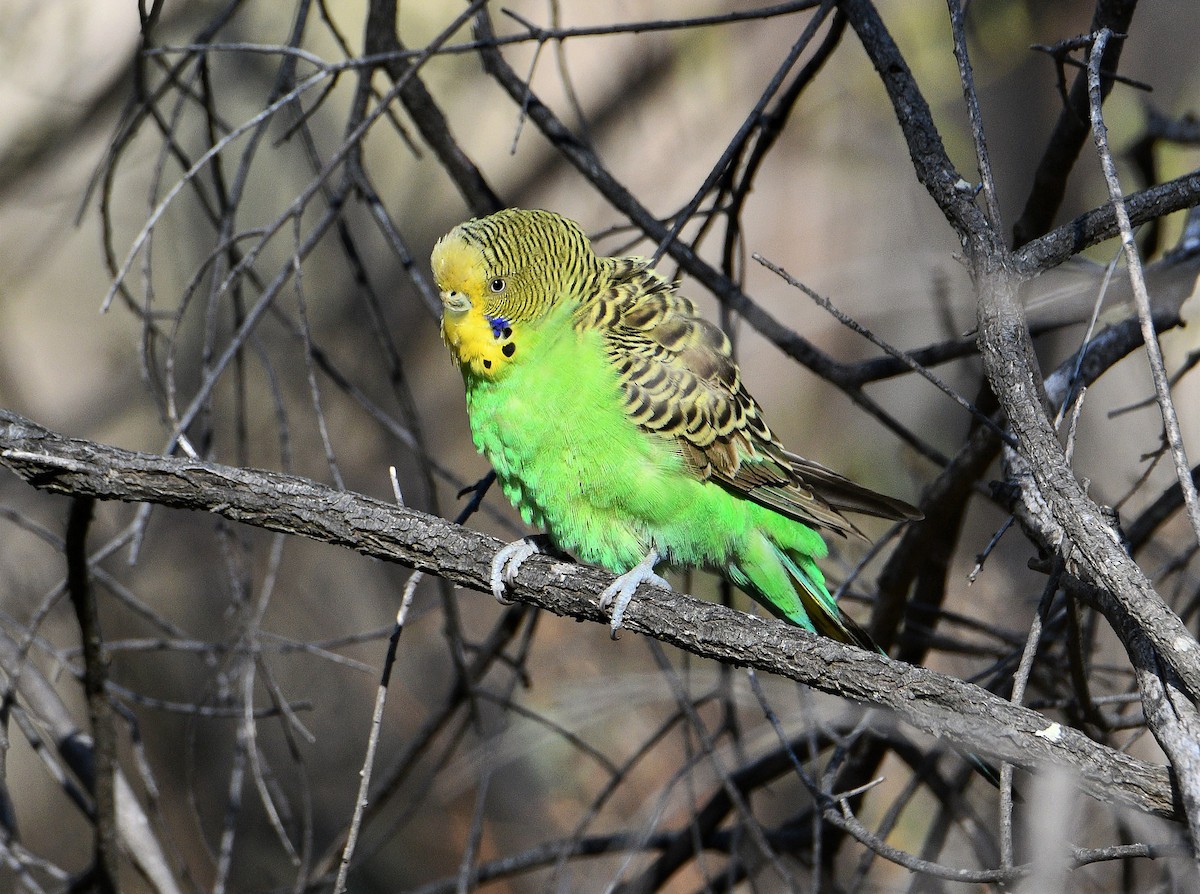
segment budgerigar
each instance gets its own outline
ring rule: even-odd
[[[782,619],[838,640],[873,650],[871,641],[831,597],[816,561],[828,553],[819,528],[843,535],[860,533],[844,511],[898,520],[920,518],[914,507],[859,486],[829,469],[784,450],[743,383],[727,337],[642,259],[599,257],[578,224],[552,212],[511,209],[461,224],[436,243],[431,264],[443,301],[442,336],[462,372],[474,444],[492,463],[502,488],[528,524],[544,529],[553,547],[622,575],[600,598],[611,614],[614,637],[633,593],[643,581],[667,586],[655,566],[708,568],[720,574]],[[492,589],[499,600],[521,562],[538,549],[529,538],[502,550],[493,566]]]

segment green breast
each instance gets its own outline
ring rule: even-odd
[[[503,490],[529,524],[545,530],[557,545],[584,560],[622,571],[639,561],[656,538],[655,533],[678,515],[679,485],[689,480],[671,441],[643,432],[625,416],[616,372],[606,358],[600,334],[593,330],[576,331],[564,313],[534,334],[516,332],[517,348],[512,365],[503,377],[490,381],[479,379],[467,383],[467,403],[475,445],[492,462]]]

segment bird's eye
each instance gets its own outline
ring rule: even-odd
[[[489,283],[489,287],[492,293],[499,293],[503,292],[506,286],[505,280],[501,278],[495,278]]]

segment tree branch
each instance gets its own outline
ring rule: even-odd
[[[1102,802],[1115,800],[1145,812],[1174,819],[1178,814],[1167,771],[1108,748],[1029,709],[1014,706],[967,682],[818,637],[777,621],[759,618],[683,595],[644,586],[626,617],[626,629],[649,635],[697,655],[785,676],[841,697],[886,708],[916,728],[964,748],[1030,770],[1049,764],[1066,765],[1078,775],[1081,789]],[[7,411],[0,410],[0,461],[35,487],[49,491],[213,512],[231,520],[351,548],[362,554],[439,574],[457,584],[487,591],[491,559],[502,544],[496,539],[425,514],[293,476],[135,452],[59,435]],[[600,570],[535,555],[523,565],[509,595],[557,614],[608,625],[596,596],[612,578]]]
[[[100,630],[98,613],[88,567],[86,541],[92,518],[95,499],[89,495],[73,497],[67,525],[65,543],[68,588],[79,625],[84,661],[84,686],[94,743],[92,764],[84,779],[94,799],[95,853],[92,871],[96,889],[103,894],[114,894],[120,889],[118,863],[118,831],[115,778],[116,760],[116,732],[106,690],[108,658]]]
[[[1023,246],[1013,254],[1014,269],[1023,276],[1028,277],[1068,260],[1089,247],[1119,235],[1116,214],[1110,202],[1083,213],[1070,222]],[[1200,171],[1195,171],[1124,197],[1125,207],[1132,225],[1136,226],[1200,204]]]
[[[484,215],[498,210],[505,205],[487,182],[482,173],[455,140],[445,116],[422,81],[412,70],[412,62],[404,56],[404,49],[396,29],[398,11],[396,0],[371,0],[366,24],[364,52],[368,55],[377,55],[381,60],[380,65],[400,88],[399,97],[425,141],[434,151],[442,167],[457,187],[465,201],[475,214]],[[460,17],[464,20],[474,13],[469,8]]]
[[[983,215],[974,202],[974,190],[961,176],[952,164],[933,119],[932,113],[905,59],[889,33],[873,3],[868,0],[841,0],[839,5],[879,75],[894,109],[898,123],[908,145],[914,171],[960,238],[985,226]]]
[[[1046,232],[1062,202],[1070,173],[1089,134],[1089,101],[1086,69],[1081,69],[1077,74],[1036,171],[1022,215],[1014,227],[1014,245],[1022,246]],[[1127,32],[1137,5],[1137,0],[1098,0],[1089,31],[1094,32],[1106,26],[1119,33]],[[1118,40],[1102,52],[1101,68],[1106,72],[1115,72],[1124,44]],[[1103,95],[1107,95],[1115,81],[1106,77],[1102,89]]]

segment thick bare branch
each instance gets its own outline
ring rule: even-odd
[[[1158,816],[1175,817],[1176,811],[1167,772],[1096,743],[1078,732],[954,678],[843,645],[773,620],[764,620],[689,596],[643,587],[626,617],[626,627],[702,656],[782,675],[845,698],[886,708],[914,727],[968,749],[1031,770],[1046,764],[1064,764],[1079,775],[1081,789],[1101,800],[1113,799]],[[461,585],[487,591],[491,559],[502,544],[493,538],[428,515],[289,475],[139,453],[58,435],[14,414],[0,410],[0,461],[34,486],[59,493],[156,504],[216,513],[234,521],[348,547],[363,554],[439,574]],[[612,578],[599,570],[536,556],[525,563],[510,594],[559,615],[608,624],[596,596]]]

